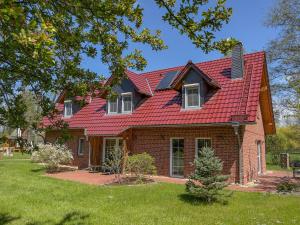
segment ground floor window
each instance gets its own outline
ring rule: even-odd
[[[202,148],[207,147],[212,147],[212,142],[211,138],[196,138],[196,156],[197,158],[200,153],[202,149]]]
[[[84,145],[85,139],[84,138],[80,138],[79,140],[78,147],[78,155],[83,155],[84,153]]]
[[[178,177],[182,177],[184,174],[184,139],[182,138],[171,138],[170,161],[170,175],[173,176]]]
[[[106,138],[104,139],[104,143],[103,154],[102,161],[105,162],[105,161],[110,154],[109,153],[109,152],[114,150],[116,147],[117,149],[117,147],[122,149],[123,147],[123,142],[122,138]]]

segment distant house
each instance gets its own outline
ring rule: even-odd
[[[62,94],[57,103],[57,107],[61,112],[61,116],[69,125],[73,139],[67,143],[74,153],[74,164],[81,168],[85,168],[91,165],[101,165],[107,157],[107,152],[116,146],[125,146],[126,151],[130,154],[146,152],[154,157],[159,175],[175,177],[187,177],[193,170],[192,163],[204,146],[212,146],[217,155],[223,162],[225,174],[230,174],[230,182],[246,183],[251,181],[266,171],[265,154],[265,135],[275,134],[275,128],[265,53],[261,52],[252,53],[243,55],[241,45],[237,45],[233,50],[231,57],[224,58],[206,62],[194,63],[189,61],[186,65],[139,74],[127,71],[122,83],[112,88],[119,96],[111,101],[106,95],[89,99],[88,104],[81,108],[71,99],[67,98]],[[59,135],[58,131],[48,131],[45,139],[50,142],[54,142]],[[44,117],[43,123],[46,127],[52,123]],[[104,85],[111,85],[111,77]]]
[[[44,142],[42,137],[41,136],[36,134],[34,130],[30,129],[27,129],[22,132],[20,128],[16,128],[16,129],[2,126],[0,130],[0,137],[2,140],[4,136],[6,140],[6,141],[10,146],[19,147],[19,145],[17,139],[22,137],[22,139],[26,140],[28,144],[32,145],[36,145],[40,143]]]

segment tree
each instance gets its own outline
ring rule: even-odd
[[[220,192],[222,189],[228,185],[226,181],[229,177],[226,175],[222,175],[223,164],[219,158],[215,156],[213,148],[205,147],[201,151],[199,157],[196,159],[194,164],[195,168],[195,172],[191,175],[190,175],[189,179],[186,184],[186,190],[188,193],[209,203],[219,200],[222,195]]]
[[[273,28],[277,28],[279,30],[279,34],[277,38],[269,42],[267,49],[268,59],[272,66],[270,72],[272,89],[275,95],[274,99],[276,104],[281,111],[285,111],[286,114],[293,117],[298,123],[300,120],[300,48],[300,0],[277,0],[276,5],[270,11],[266,21],[266,25]]]
[[[51,94],[66,90],[67,95],[86,95],[90,93],[95,93],[94,90],[103,88],[100,81],[105,78],[101,75],[79,67],[84,56],[94,58],[100,56],[102,63],[108,65],[111,74],[114,78],[113,84],[118,82],[125,76],[124,72],[126,68],[141,70],[145,67],[146,61],[139,49],[128,51],[129,46],[133,43],[140,43],[149,45],[155,51],[167,48],[161,39],[159,30],[153,32],[143,26],[143,10],[136,0],[50,0],[46,1],[42,0],[31,1],[27,0],[1,0],[0,5],[0,104],[0,123],[10,126],[16,122],[7,117],[16,110],[20,110],[23,100],[18,97],[23,86],[34,94],[42,110],[42,116],[56,113],[55,106],[51,99]],[[155,0],[158,7],[166,12],[162,19],[191,39],[194,44],[205,52],[217,49],[224,53],[237,42],[233,39],[226,39],[216,40],[214,33],[222,28],[223,24],[228,22],[232,13],[232,9],[225,6],[226,0],[211,1],[207,0],[202,1],[194,0]],[[19,117],[23,117],[25,113],[21,110]]]

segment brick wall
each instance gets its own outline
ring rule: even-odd
[[[246,125],[243,132],[243,144],[242,142],[243,153],[244,183],[246,183],[257,179],[258,177],[258,169],[257,146],[257,142],[261,142],[261,155],[262,173],[265,173],[266,169],[265,154],[265,137],[263,124],[260,106],[258,106],[257,116],[256,120],[256,124],[252,125]]]
[[[71,130],[70,133],[72,137],[71,139],[66,142],[66,144],[72,151],[72,152],[74,159],[71,165],[78,166],[80,169],[89,167],[88,166],[89,158],[89,145],[88,141],[85,141],[84,144],[84,148],[83,155],[78,155],[78,151],[77,153],[78,148],[79,138],[85,138],[83,131],[84,130]],[[57,131],[51,131],[46,133],[46,142],[55,143],[55,142],[59,136],[59,132]]]
[[[156,165],[158,172],[158,174],[168,176],[170,175],[170,138],[175,137],[179,137],[184,138],[184,175],[187,176],[193,171],[193,167],[190,164],[194,161],[195,155],[195,139],[200,137],[205,138],[212,138],[212,146],[215,150],[217,155],[223,162],[224,174],[230,174],[230,182],[238,182],[238,154],[237,139],[231,126],[223,127],[211,127],[176,128],[157,128],[135,129],[134,128],[132,136],[133,140],[132,154],[139,153],[146,151],[156,159]]]

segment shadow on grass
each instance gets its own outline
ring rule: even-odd
[[[38,173],[42,171],[45,171],[45,168],[41,167],[42,168],[31,169],[31,172]]]
[[[228,200],[223,197],[215,200],[211,202],[206,201],[206,200],[186,193],[182,194],[181,194],[178,196],[181,201],[188,203],[192,205],[203,205],[203,206],[215,204],[216,203],[222,205],[228,205]],[[224,197],[231,197],[233,193],[234,192],[230,192],[229,194]]]
[[[188,194],[184,193],[186,194],[182,194],[178,195],[179,199],[184,202],[194,205],[211,205],[208,202],[203,200],[203,199],[195,197],[195,196]]]
[[[8,224],[13,221],[16,220],[20,219],[20,217],[16,217],[12,216],[7,213],[0,213],[0,225],[3,225]]]
[[[83,225],[87,224],[86,220],[89,216],[90,215],[86,214],[80,212],[75,211],[65,214],[65,216],[57,222],[50,221],[50,220],[42,222],[36,221],[26,223],[26,225],[61,225],[70,224],[79,225]]]

